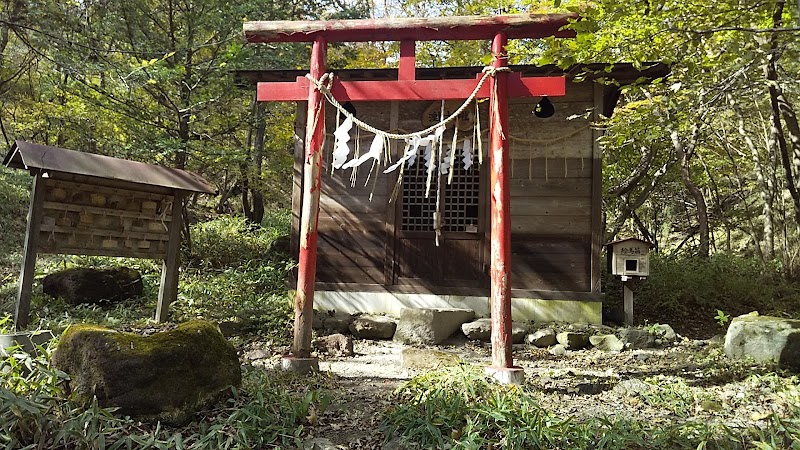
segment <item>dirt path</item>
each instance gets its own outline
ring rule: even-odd
[[[724,356],[720,342],[684,339],[666,348],[624,351],[613,353],[591,350],[569,351],[562,355],[553,355],[548,350],[517,344],[514,349],[515,363],[525,368],[527,388],[544,408],[564,419],[572,417],[578,420],[601,416],[633,419],[653,423],[672,423],[687,421],[724,424],[732,428],[760,423],[773,413],[785,414],[789,404],[800,401],[796,378],[774,372],[774,367],[731,361]],[[383,414],[392,404],[392,391],[416,374],[401,366],[402,345],[385,341],[355,341],[355,357],[321,359],[320,368],[333,374],[336,381],[335,400],[314,426],[309,428],[305,448],[322,450],[343,449],[389,449],[406,448],[393,443],[386,447],[379,427]],[[489,364],[491,350],[488,343],[459,342],[454,345],[430,347],[459,355],[463,360],[480,366]]]

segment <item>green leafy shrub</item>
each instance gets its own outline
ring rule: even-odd
[[[288,256],[276,251],[274,244],[277,239],[288,237],[290,212],[281,210],[270,214],[265,220],[265,226],[257,227],[250,224],[241,216],[220,216],[212,220],[196,224],[191,227],[191,233],[192,241],[190,250],[184,249],[184,259],[188,266],[209,269],[221,269],[263,263],[272,259],[279,259]]]
[[[719,330],[719,309],[731,318],[754,311],[766,314],[785,316],[793,316],[800,312],[797,306],[800,302],[800,284],[787,281],[776,267],[765,267],[759,260],[718,254],[706,259],[700,258],[671,258],[655,254],[651,258],[650,275],[644,280],[639,281],[635,290],[635,318],[647,317],[653,321],[673,324],[679,333],[704,330],[709,336]],[[622,286],[617,277],[606,277],[607,304],[622,304]]]
[[[219,272],[195,270],[186,273],[179,288],[178,300],[171,305],[175,320],[180,321],[199,318],[216,322],[234,322],[240,324],[243,331],[257,331],[281,342],[287,341],[291,333],[291,315],[293,311],[288,300],[286,282],[288,271],[293,267],[293,263],[285,261],[276,261],[268,265],[262,265],[249,268],[229,268]]]

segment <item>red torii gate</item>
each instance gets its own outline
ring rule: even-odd
[[[506,70],[508,59],[505,49],[509,38],[574,37],[574,32],[560,30],[578,16],[571,14],[522,14],[489,17],[469,16],[364,20],[245,22],[244,33],[249,42],[312,42],[310,76],[318,81],[326,71],[327,43],[333,42],[401,41],[397,81],[342,81],[334,77],[330,92],[339,103],[353,101],[436,100],[467,99],[476,87],[478,80],[416,80],[415,51],[416,41],[445,40],[492,40],[493,69],[499,69],[478,92],[477,98],[490,98],[490,178],[492,365],[487,369],[501,381],[514,382],[521,380],[522,369],[513,366],[511,338],[510,247],[510,217],[508,133],[508,99],[512,97],[565,96],[565,77],[524,77]],[[256,98],[260,101],[308,101],[298,277],[292,357],[302,359],[310,358],[316,259],[316,244],[321,184],[320,177],[325,124],[323,94],[306,77],[298,77],[297,82],[258,82]]]

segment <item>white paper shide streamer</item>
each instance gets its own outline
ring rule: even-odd
[[[350,134],[353,124],[352,120],[350,118],[346,118],[342,124],[335,130],[334,135],[335,138],[332,164],[335,169],[341,169],[343,164],[346,162],[350,152],[350,148],[348,144],[350,140]]]

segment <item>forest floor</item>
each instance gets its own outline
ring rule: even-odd
[[[734,429],[763,425],[772,414],[784,414],[797,395],[797,381],[786,373],[776,372],[774,367],[730,360],[725,357],[720,339],[702,340],[684,338],[665,348],[625,351],[613,353],[591,349],[570,351],[563,355],[553,355],[547,350],[525,345],[514,345],[514,362],[525,369],[525,389],[533,394],[540,405],[560,418],[580,421],[595,417],[629,419],[644,423],[669,425],[681,422],[718,423]],[[393,404],[393,391],[419,372],[402,368],[401,353],[405,346],[389,341],[362,341],[355,341],[355,357],[320,359],[320,370],[330,372],[334,381],[334,402],[318,418],[316,425],[306,429],[306,448],[329,449],[370,449],[407,448],[395,441],[385,444],[385,437],[379,428],[383,415]],[[464,362],[485,367],[491,359],[491,344],[464,340],[430,348],[457,354]],[[280,348],[270,358],[256,362],[245,359],[245,363],[272,366],[280,360]],[[249,351],[260,348],[256,342],[249,345]]]

